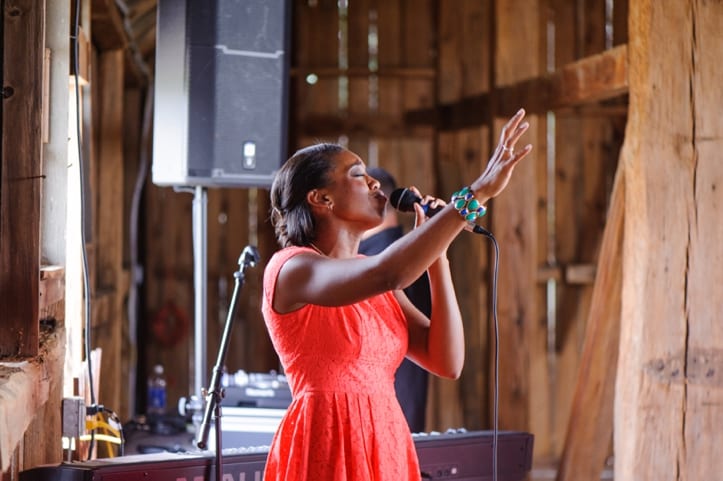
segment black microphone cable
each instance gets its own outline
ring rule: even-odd
[[[495,254],[493,268],[492,295],[492,308],[494,332],[495,341],[494,344],[494,363],[493,412],[493,443],[492,466],[492,481],[497,481],[498,459],[498,431],[499,377],[499,326],[497,312],[497,292],[499,268],[499,244],[491,232],[475,224],[472,230],[475,233],[483,235],[491,241],[495,250]]]
[[[120,427],[120,453],[122,456],[125,442],[122,432],[122,425],[118,416],[115,412],[97,403],[95,392],[92,357],[92,318],[90,273],[86,243],[86,223],[87,219],[86,180],[85,161],[82,146],[81,119],[80,82],[79,76],[80,64],[79,58],[80,50],[79,46],[80,38],[80,15],[82,4],[82,0],[75,0],[74,4],[75,8],[71,38],[72,44],[74,89],[75,99],[75,123],[78,159],[80,204],[80,222],[81,252],[83,271],[83,276],[85,319],[84,346],[87,367],[88,383],[86,387],[89,393],[90,403],[86,408],[85,416],[94,416],[102,411],[109,415]],[[92,459],[96,441],[96,427],[90,430],[90,439],[88,448],[87,459]]]

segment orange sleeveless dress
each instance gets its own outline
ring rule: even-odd
[[[279,314],[272,309],[273,293],[280,268],[291,256],[313,249],[302,247],[288,247],[277,252],[270,260],[264,273],[262,311],[271,339],[283,366],[294,398],[274,437],[268,456],[264,477],[264,481],[419,481],[421,476],[414,444],[394,391],[394,374],[404,357],[407,347],[407,327],[401,308],[391,291],[348,306],[332,307],[309,305],[291,313]]]

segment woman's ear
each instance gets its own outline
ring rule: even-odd
[[[313,189],[307,193],[307,201],[310,206],[313,210],[317,210],[324,211],[331,210],[332,202],[328,195],[319,189]]]

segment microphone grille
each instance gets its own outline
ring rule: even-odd
[[[414,210],[413,206],[416,200],[417,200],[417,196],[407,188],[398,188],[391,192],[389,200],[390,204],[396,209],[403,212],[409,212]]]

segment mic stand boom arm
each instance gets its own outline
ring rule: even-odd
[[[200,427],[196,445],[201,449],[207,449],[212,412],[215,419],[216,461],[216,481],[222,481],[221,415],[221,400],[223,396],[223,391],[221,387],[221,381],[223,368],[231,332],[232,324],[236,308],[237,298],[243,283],[245,268],[249,266],[254,267],[260,258],[256,248],[252,246],[246,246],[238,259],[239,270],[234,272],[235,284],[217,357],[216,363],[213,369],[211,381],[207,391],[204,395],[206,400],[206,405],[202,423]]]

